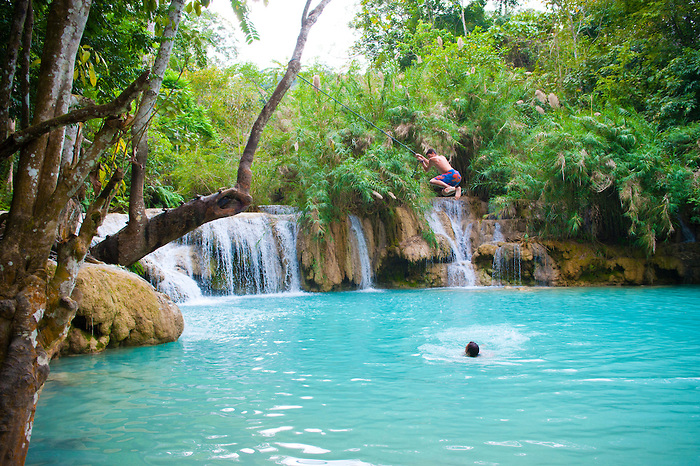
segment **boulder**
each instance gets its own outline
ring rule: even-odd
[[[184,320],[179,308],[165,295],[156,291],[149,283],[137,275],[115,266],[85,263],[80,270],[72,296],[80,305],[61,352],[67,354],[97,353],[109,347],[152,345],[176,341],[184,329]]]

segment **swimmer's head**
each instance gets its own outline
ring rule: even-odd
[[[465,352],[467,356],[473,357],[477,357],[479,354],[479,347],[475,342],[471,341],[470,341],[466,347]]]

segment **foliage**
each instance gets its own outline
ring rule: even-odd
[[[352,26],[361,32],[361,36],[356,45],[356,50],[364,55],[378,65],[397,60],[404,69],[416,59],[416,50],[409,47],[420,25],[425,25],[442,33],[454,36],[463,34],[464,27],[471,31],[477,28],[486,28],[491,24],[485,19],[484,8],[486,2],[482,0],[471,2],[465,9],[456,1],[436,0],[423,1],[413,0],[361,0],[360,11],[353,20]],[[465,26],[462,25],[460,10],[464,14]]]
[[[502,195],[494,199],[495,204],[504,207],[524,199],[535,201],[536,218],[542,232],[558,236],[585,237],[592,239],[613,240],[628,234],[637,238],[647,250],[654,251],[658,237],[664,237],[673,231],[673,220],[678,213],[679,206],[688,201],[692,189],[692,171],[662,150],[662,145],[658,144],[656,131],[643,118],[622,109],[608,108],[601,116],[593,117],[581,113],[565,115],[555,113],[550,117],[542,118],[521,146],[521,152],[514,154],[504,154],[496,147],[483,156],[492,160],[505,171],[509,180]]]
[[[148,34],[148,21],[158,10],[157,5],[150,10],[137,3],[97,0],[92,6],[82,41],[82,50],[79,55],[79,59],[75,85],[77,92],[96,100],[106,100],[114,98],[138,76],[144,68],[143,57],[154,50],[155,43],[152,34]],[[87,75],[90,79],[80,79]]]
[[[532,233],[609,241],[634,240],[650,253],[683,222],[697,225],[700,221],[700,125],[698,117],[700,62],[697,43],[687,40],[696,27],[677,20],[697,14],[686,5],[670,10],[671,0],[649,2],[562,0],[553,1],[547,14],[529,11],[487,16],[478,2],[463,9],[469,33],[464,36],[458,1],[364,0],[354,24],[363,34],[356,46],[373,62],[371,70],[352,69],[341,74],[316,65],[302,74],[308,79],[318,74],[322,90],[352,109],[353,113],[301,81],[292,89],[266,129],[255,159],[253,195],[256,203],[287,203],[302,208],[306,225],[322,237],[329,223],[350,212],[368,216],[387,211],[402,203],[421,210],[431,194],[424,183],[428,175],[416,172],[412,154],[386,137],[383,130],[418,153],[434,146],[463,174],[465,190],[489,202],[500,216],[516,208],[530,210]],[[173,113],[170,121],[159,121],[154,139],[159,155],[154,185],[171,186],[186,198],[235,183],[237,155],[242,152],[250,125],[279,77],[280,69],[259,70],[244,64],[224,70],[209,68],[182,74],[187,88],[213,129],[214,138],[189,130],[190,138],[174,138],[175,132],[194,128]]]

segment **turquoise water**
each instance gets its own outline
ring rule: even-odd
[[[182,306],[187,328],[179,342],[155,347],[113,350],[101,355],[64,358],[52,363],[52,373],[40,399],[27,464],[167,464],[217,463],[306,465],[623,464],[700,464],[700,288],[662,288],[536,289],[455,289],[359,292],[230,298]],[[479,343],[482,355],[474,360],[462,355],[469,339]]]

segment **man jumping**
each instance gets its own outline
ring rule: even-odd
[[[431,167],[435,167],[441,174],[431,179],[430,183],[441,188],[441,192],[443,196],[448,196],[454,193],[456,199],[459,199],[461,195],[461,187],[458,186],[462,178],[459,172],[452,168],[446,157],[440,155],[433,149],[428,149],[426,153],[427,158],[416,152],[416,158],[420,161],[425,172],[427,172]]]

